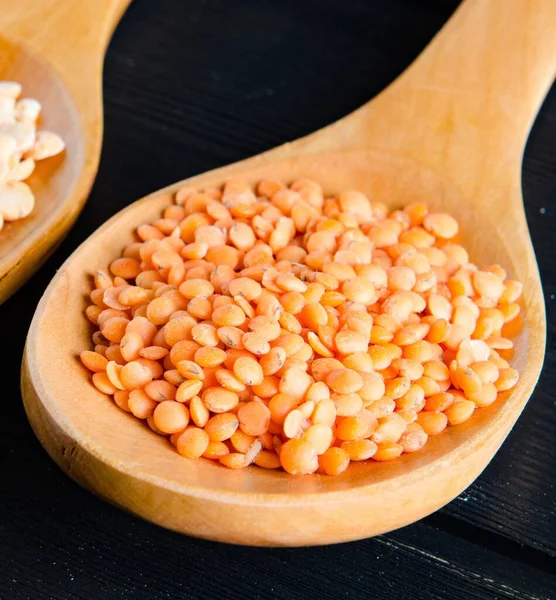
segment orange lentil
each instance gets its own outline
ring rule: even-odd
[[[319,326],[327,324],[328,317],[325,308],[317,302],[311,302],[304,305],[299,316],[299,320],[302,325],[314,331],[318,330]]]
[[[419,412],[417,419],[418,423],[423,429],[428,436],[437,435],[445,429],[448,422],[447,416],[442,412]]]
[[[141,351],[144,347],[144,341],[140,334],[132,331],[133,332],[126,333],[122,338],[120,342],[120,351],[122,356],[125,361],[132,361],[138,359]]]
[[[139,352],[139,355],[143,358],[150,360],[155,361],[163,359],[169,355],[168,349],[158,346],[150,346],[146,348],[142,348]]]
[[[123,317],[112,317],[107,319],[100,325],[100,329],[104,337],[111,342],[120,343],[120,342],[125,334],[129,320]]]
[[[401,358],[402,359],[393,359],[391,366],[396,370],[398,374],[409,379],[410,381],[414,381],[418,379],[423,376],[424,372],[424,366],[420,362],[413,360]]]
[[[458,232],[459,227],[457,222],[454,218],[447,214],[441,213],[430,213],[423,219],[423,224],[426,230],[433,234],[437,237],[443,239],[449,239],[454,237]]]
[[[281,465],[279,456],[273,452],[266,450],[261,450],[258,454],[254,461],[257,466],[268,469],[278,469]]]
[[[520,374],[507,363],[514,346],[507,334],[518,331],[523,284],[507,278],[504,268],[494,264],[481,269],[472,264],[466,249],[452,241],[459,231],[458,223],[448,214],[431,212],[420,202],[389,214],[386,205],[351,189],[326,198],[318,182],[298,179],[289,188],[277,181],[261,181],[254,192],[246,182],[230,181],[221,188],[182,188],[154,222],[138,226],[137,237],[105,270],[96,269],[86,317],[97,329],[92,336],[94,347],[79,354],[97,389],[113,397],[117,406],[146,421],[154,432],[168,436],[182,456],[215,460],[232,469],[251,464],[302,475],[319,471],[334,476],[344,471],[352,460],[389,460],[424,448],[429,436],[468,420],[477,408],[489,405],[517,384]]]
[[[119,389],[113,385],[108,376],[105,372],[98,372],[93,374],[92,381],[96,388],[100,391],[106,394],[111,395],[115,393]]]
[[[281,331],[280,325],[276,319],[271,316],[265,315],[259,315],[250,320],[247,326],[248,331],[256,333],[261,337],[268,342],[271,342],[280,337]]]
[[[237,393],[242,392],[247,388],[243,382],[236,378],[234,374],[230,371],[222,368],[218,368],[215,372],[215,377],[219,384],[224,388],[230,391],[236,392]]]
[[[358,414],[363,407],[363,401],[360,395],[355,393],[345,394],[332,393],[331,399],[334,403],[336,408],[336,414],[339,416],[353,416]]]
[[[385,386],[385,395],[389,398],[395,400],[401,397],[406,394],[410,387],[411,381],[406,377],[397,377],[387,382]]]
[[[132,390],[143,387],[153,379],[152,372],[138,361],[132,361],[122,366],[120,377],[122,384],[127,390]]]
[[[290,367],[280,379],[279,388],[280,393],[286,394],[299,399],[303,398],[312,382],[312,378],[304,371],[297,367]]]
[[[204,426],[204,430],[208,435],[210,441],[222,441],[230,439],[236,431],[239,425],[238,417],[232,413],[224,412],[221,414],[217,414],[210,418]]]
[[[247,385],[258,385],[262,383],[264,376],[262,368],[258,362],[254,358],[247,356],[241,356],[233,363],[233,373],[238,380]]]
[[[327,348],[332,351],[335,349],[334,341],[337,331],[338,326],[334,325],[326,324],[328,325],[318,327],[318,337],[322,344]],[[329,317],[331,316],[329,313]]]
[[[334,342],[337,349],[341,354],[347,355],[356,352],[365,352],[368,348],[368,340],[362,333],[346,330],[342,330],[335,335]]]
[[[305,400],[314,402],[315,404],[319,403],[324,400],[328,400],[330,397],[330,391],[327,385],[323,382],[315,382],[310,385],[305,395]]]
[[[100,372],[105,371],[108,361],[105,357],[95,352],[87,351],[83,351],[80,355],[81,360],[84,366],[91,371],[95,372]]]
[[[474,402],[477,406],[482,407],[488,406],[494,402],[497,398],[498,389],[495,384],[482,384],[478,389],[472,392],[465,392],[466,397]],[[499,381],[495,382],[499,385]]]
[[[171,361],[175,366],[179,362],[183,360],[193,360],[195,353],[201,346],[195,342],[191,340],[181,340],[172,347],[169,355]]]
[[[501,392],[506,391],[512,388],[517,384],[519,377],[519,373],[515,369],[509,368],[504,369],[500,369],[499,376],[495,384],[496,389]]]
[[[397,442],[402,448],[404,453],[410,453],[418,451],[425,445],[428,439],[428,435],[418,423],[410,423],[405,431]]]
[[[169,400],[175,400],[176,394],[176,387],[165,380],[158,379],[153,381],[152,381],[145,386],[144,390],[150,398],[158,402]]]
[[[238,393],[219,387],[209,387],[203,394],[202,399],[207,408],[212,412],[219,413],[224,413],[234,408],[238,405],[239,401]]]
[[[228,349],[226,352],[227,356],[224,362],[224,367],[231,370],[234,364],[238,358],[243,357],[247,357],[252,358],[252,356],[249,352],[244,349],[243,350],[233,349]]]
[[[174,385],[178,386],[186,380],[179,374],[179,373],[177,369],[171,369],[165,371],[164,376],[165,379]]]
[[[147,395],[143,390],[137,389],[129,392],[128,402],[128,406],[131,413],[138,418],[145,419],[153,415],[155,409],[158,405],[158,403],[147,396]]]
[[[185,430],[176,440],[176,447],[179,454],[187,458],[194,459],[204,455],[208,448],[210,441],[209,435],[202,429],[197,427],[193,427]]]
[[[208,298],[202,297],[196,297],[191,300],[187,306],[187,310],[192,317],[200,319],[205,319],[211,317],[212,311],[212,306],[211,302]]]
[[[200,367],[215,367],[223,363],[226,358],[226,353],[224,350],[210,346],[206,346],[199,348],[195,353],[194,360]]]
[[[183,430],[187,425],[189,421],[189,412],[186,406],[177,402],[170,400],[159,402],[153,412],[154,423],[158,429],[165,433],[170,434]]]
[[[452,394],[445,392],[440,392],[428,397],[425,404],[424,410],[429,411],[444,411],[454,403],[454,398]]]
[[[394,412],[379,419],[372,435],[372,440],[379,445],[387,442],[397,442],[406,429],[407,428],[407,424],[401,416]]]
[[[245,454],[252,446],[256,438],[254,436],[244,433],[239,427],[233,434],[230,438],[231,444],[236,451]]]
[[[345,357],[342,362],[346,368],[351,369],[358,372],[372,372],[374,368],[373,362],[369,354],[364,352],[357,352],[352,354]]]
[[[461,400],[460,402],[455,402],[445,409],[443,410],[451,425],[458,425],[468,420],[472,415],[477,405],[472,400]]]
[[[209,411],[204,404],[199,396],[195,396],[190,399],[189,409],[191,418],[195,424],[199,427],[204,427],[209,419],[210,415]]]
[[[481,361],[470,364],[473,370],[480,378],[482,383],[496,383],[500,376],[499,368],[492,362],[487,360],[488,361]]]
[[[269,402],[268,407],[270,411],[272,421],[279,425],[283,425],[284,421],[288,414],[296,408],[298,404],[298,400],[295,398],[286,394],[279,393],[273,396]]]
[[[334,476],[340,475],[342,473],[347,469],[350,461],[350,456],[346,450],[340,447],[331,447],[323,454],[318,459],[319,465],[327,475]]]
[[[286,351],[281,347],[273,347],[265,355],[261,357],[259,364],[263,371],[264,376],[274,375],[276,373],[282,368],[286,360]]]
[[[281,446],[280,455],[280,462],[285,471],[294,475],[300,475],[309,474],[315,472],[319,465],[318,456],[316,450],[308,440],[304,439],[290,439]]]
[[[279,325],[288,332],[294,334],[298,334],[302,332],[302,327],[299,321],[295,316],[291,314],[286,312],[282,312],[278,318]]]
[[[447,366],[441,361],[429,361],[424,364],[424,375],[436,381],[441,381],[446,380],[449,376],[449,370]]]
[[[268,407],[261,402],[255,401],[242,404],[239,409],[237,414],[239,421],[239,425],[242,431],[247,434],[253,436],[257,436],[261,435],[267,431],[271,416],[271,412]]]
[[[252,386],[252,390],[254,394],[260,398],[268,399],[272,397],[278,393],[278,388],[279,378],[274,376],[265,376],[261,384]]]
[[[175,363],[178,371],[185,379],[194,380],[199,380],[201,381],[205,379],[205,375],[203,369],[197,364],[191,360],[180,360],[176,363]]]
[[[246,316],[243,310],[237,306],[228,304],[226,305],[220,306],[213,311],[211,316],[212,320],[217,327],[228,326],[237,326],[241,325],[245,322]]]
[[[345,451],[348,455],[350,460],[357,461],[361,461],[366,460],[372,457],[376,454],[378,447],[374,441],[367,439],[362,439],[360,440],[355,440],[343,441],[339,449]]]
[[[318,455],[323,455],[330,446],[333,440],[334,435],[331,427],[321,424],[314,424],[305,431],[304,438],[308,440],[311,443]]]
[[[372,458],[377,461],[385,461],[392,460],[400,456],[403,451],[402,445],[392,442],[385,442],[377,445],[377,449]]]
[[[175,399],[179,402],[186,402],[198,394],[203,386],[203,381],[187,380],[180,384],[180,385],[176,391],[176,395]]]
[[[294,409],[285,417],[283,425],[283,433],[286,438],[298,438],[302,430],[303,419],[303,415],[298,409]]]
[[[113,344],[106,348],[105,355],[108,361],[113,361],[121,365],[125,364],[125,360],[122,356],[119,344]]]
[[[261,356],[268,353],[270,350],[270,344],[263,337],[256,333],[248,332],[242,335],[242,343],[246,350],[257,356]]]
[[[227,326],[223,326],[225,327],[220,327],[216,330],[216,334],[219,341],[231,348],[239,349],[243,349],[242,339],[245,332],[237,327]]]
[[[366,438],[373,432],[377,425],[377,422],[375,417],[371,415],[372,419],[369,423],[369,418],[363,418],[357,414],[350,416],[346,416],[340,419],[337,424],[335,434],[339,440],[354,440]]]
[[[185,340],[189,340],[191,336],[191,332],[196,323],[196,319],[188,315],[174,318],[171,318],[167,324],[162,329],[165,342],[171,347],[175,346],[180,341]]]
[[[357,372],[350,369],[340,369],[329,372],[325,381],[331,390],[342,394],[346,394],[359,391],[363,387],[364,383],[363,378]]]
[[[205,451],[202,455],[205,458],[216,460],[218,460],[222,457],[230,453],[228,446],[223,442],[212,442],[210,440]]]
[[[131,412],[129,405],[129,395],[130,393],[124,390],[117,390],[114,394],[114,400],[117,406],[123,410],[127,412]]]

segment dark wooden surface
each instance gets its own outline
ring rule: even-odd
[[[556,223],[556,89],[550,93],[532,131],[524,160],[523,179],[527,215],[543,278],[549,323],[546,365],[539,386],[516,427],[484,474],[454,502],[422,522],[374,539],[344,545],[309,549],[250,549],[216,544],[173,534],[129,516],[93,497],[64,476],[44,453],[27,423],[20,399],[18,375],[25,334],[36,305],[51,276],[73,249],[112,214],[136,199],[171,182],[256,153],[319,128],[363,104],[397,76],[420,51],[457,6],[457,0],[280,0],[135,0],[116,33],[107,56],[105,73],[106,133],[101,168],[91,199],[68,239],[36,277],[0,309],[3,332],[0,456],[0,600],[237,599],[446,599],[555,599],[556,593],[556,371],[555,345],[556,245],[553,240]]]

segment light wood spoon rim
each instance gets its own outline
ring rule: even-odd
[[[124,209],[99,229],[66,261],[42,298],[29,331],[22,370],[22,391],[29,418],[44,446],[63,469],[83,485],[128,510],[167,527],[211,539],[261,545],[300,545],[338,542],[377,534],[409,523],[439,508],[468,486],[491,459],[520,414],[534,388],[543,363],[546,327],[541,285],[521,202],[520,170],[522,150],[533,118],[555,73],[556,57],[549,33],[556,24],[556,7],[539,0],[466,0],[413,66],[371,103],[324,130],[251,159],[174,184]],[[56,318],[56,302],[65,310],[64,298],[75,299],[74,315],[83,308],[76,299],[87,290],[82,263],[108,260],[117,244],[123,245],[132,226],[157,215],[180,185],[210,185],[238,175],[254,180],[267,169],[286,174],[302,167],[318,171],[321,160],[329,167],[349,155],[352,164],[361,157],[404,178],[401,164],[416,180],[445,195],[447,200],[479,198],[476,216],[491,225],[497,244],[505,240],[501,232],[511,232],[524,244],[518,248],[510,240],[488,251],[509,261],[526,285],[525,298],[527,327],[518,340],[517,359],[522,378],[508,399],[481,410],[468,424],[452,428],[431,441],[422,452],[387,464],[354,465],[340,478],[296,478],[255,468],[239,473],[192,463],[161,449],[159,437],[134,421],[126,422],[122,443],[137,439],[160,459],[160,464],[150,464],[147,457],[132,461],[129,447],[120,447],[108,433],[101,439],[88,435],[73,423],[80,413],[65,414],[59,409],[60,397],[54,393],[54,375],[47,372],[71,347],[46,348],[45,338],[53,337],[52,320]],[[519,73],[530,75],[518,94],[506,85],[520,57]],[[507,114],[499,114],[500,104],[509,103],[514,137],[506,134]],[[85,375],[75,362],[75,373],[58,375],[73,383],[85,381]],[[105,403],[101,419],[114,419],[119,409]],[[451,151],[466,141],[467,154],[451,155]],[[481,89],[486,80],[475,72],[487,70],[490,90]],[[179,477],[166,475],[177,465],[185,465]],[[192,474],[205,477],[202,482],[188,481]],[[101,396],[90,386],[86,398]],[[480,132],[473,146],[466,138]],[[76,348],[84,343],[76,330]],[[535,30],[524,34],[523,22]],[[450,147],[442,147],[441,140],[450,140]],[[455,86],[451,69],[458,70]],[[489,44],[476,42],[489,36]],[[474,118],[479,124],[469,130]]]

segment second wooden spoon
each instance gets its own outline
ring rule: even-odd
[[[113,30],[131,0],[16,0],[0,0],[0,80],[12,80],[23,84],[23,95],[39,100],[43,106],[40,127],[58,133],[66,143],[65,154],[40,163],[28,182],[36,198],[35,208],[27,218],[5,225],[0,232],[0,303],[4,302],[36,271],[65,235],[81,211],[92,186],[98,168],[103,132],[102,87],[102,70],[105,50]]]

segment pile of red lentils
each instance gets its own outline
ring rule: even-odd
[[[508,278],[503,268],[495,264],[480,270],[457,241],[458,222],[448,214],[430,212],[423,203],[390,212],[383,203],[371,201],[361,192],[350,190],[328,197],[316,181],[297,180],[288,187],[277,181],[262,181],[253,189],[243,182],[229,182],[221,189],[181,189],[160,219],[137,228],[137,241],[128,245],[106,271],[96,271],[87,317],[98,328],[93,335],[94,350],[81,352],[82,363],[93,372],[93,384],[124,410],[147,422],[154,432],[166,436],[184,458],[209,458],[235,470],[253,464],[294,474],[323,473],[336,476],[346,470],[350,461],[387,461],[423,449],[429,437],[468,420],[477,408],[489,405],[518,382],[518,373],[508,364],[513,345],[502,331],[519,316],[522,284]]]

